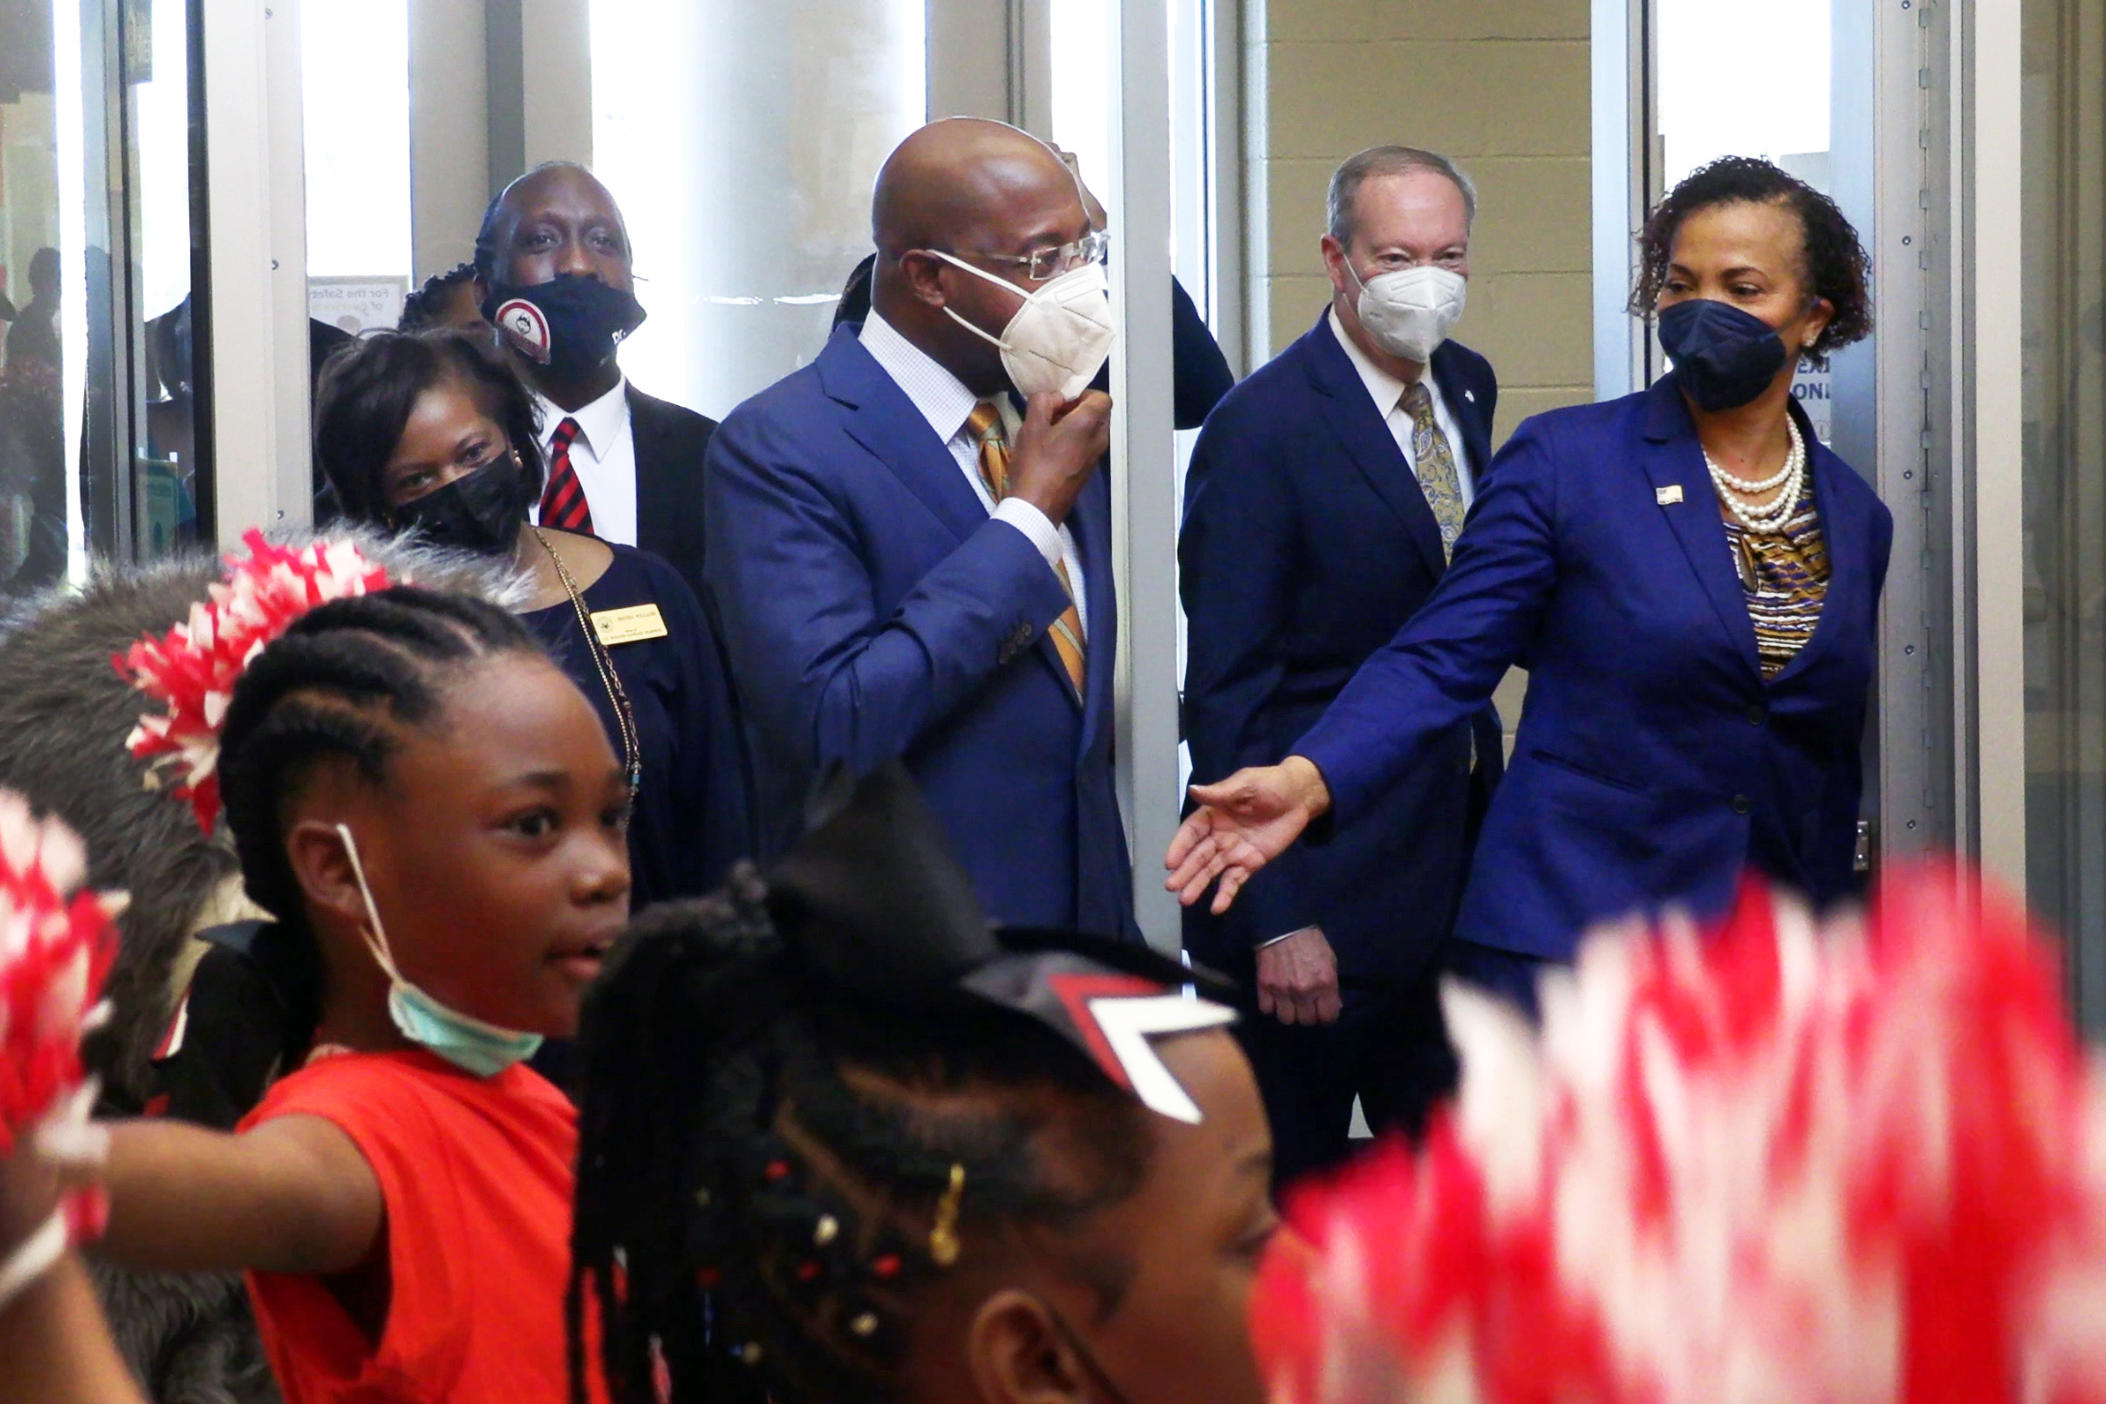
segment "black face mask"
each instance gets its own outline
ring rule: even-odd
[[[1679,385],[1697,407],[1711,413],[1736,408],[1754,401],[1771,383],[1787,361],[1787,352],[1777,331],[1752,314],[1722,301],[1692,298],[1660,310],[1657,331],[1662,348],[1672,360]]]
[[[485,316],[496,326],[504,343],[516,353],[565,380],[597,369],[612,357],[618,344],[644,322],[647,313],[631,293],[611,287],[590,275],[568,274],[531,286],[492,284],[481,307]]]
[[[415,531],[430,544],[490,556],[506,555],[515,548],[528,505],[528,491],[516,456],[508,453],[394,510],[395,525]]]

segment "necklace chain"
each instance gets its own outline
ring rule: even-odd
[[[1770,478],[1761,480],[1742,479],[1727,473],[1703,450],[1706,465],[1718,496],[1730,514],[1749,531],[1762,534],[1774,534],[1783,530],[1796,513],[1803,483],[1807,457],[1804,441],[1795,422],[1788,416],[1786,421],[1790,445],[1783,468]],[[1759,509],[1744,505],[1737,494],[1754,494],[1781,486],[1781,490],[1768,507]]]
[[[583,601],[582,593],[569,573],[563,560],[539,526],[533,526],[533,534],[547,553],[572,604],[594,665],[615,712],[624,750],[624,765],[632,806],[640,789],[641,775],[640,750],[632,706],[605,645],[599,640]]]

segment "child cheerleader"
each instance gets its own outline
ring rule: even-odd
[[[483,602],[397,585],[345,543],[281,551],[252,536],[251,553],[185,627],[135,646],[120,665],[167,711],[143,720],[133,750],[160,758],[207,825],[223,810],[249,891],[314,967],[317,1028],[306,1066],[277,1082],[234,1135],[166,1122],[113,1124],[103,1173],[111,1211],[102,1251],[135,1265],[171,1270],[245,1270],[272,1366],[287,1400],[520,1401],[561,1399],[567,1390],[562,1327],[576,1130],[569,1102],[524,1064],[543,1038],[574,1033],[582,991],[628,916],[627,780],[588,704],[513,615]]]

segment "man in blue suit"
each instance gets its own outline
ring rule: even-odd
[[[1312,724],[1364,661],[1390,640],[1434,589],[1488,461],[1497,381],[1485,358],[1445,338],[1463,302],[1475,198],[1467,179],[1443,156],[1387,145],[1353,155],[1333,174],[1323,252],[1335,295],[1312,329],[1227,396],[1209,419],[1192,456],[1180,548],[1181,590],[1190,627],[1184,716],[1197,784],[1273,759]],[[1436,997],[1440,958],[1467,870],[1470,836],[1501,766],[1498,720],[1488,706],[1444,736],[1434,754],[1382,794],[1368,818],[1327,846],[1296,848],[1253,881],[1243,902],[1221,916],[1190,908],[1185,933],[1193,957],[1250,980],[1255,998],[1242,1030],[1269,1108],[1281,1180],[1343,1158],[1356,1094],[1373,1126],[1415,1129],[1455,1076]]]
[[[1111,760],[1116,612],[1109,489],[1099,466],[1108,446],[1110,398],[1086,388],[1111,346],[1098,231],[1092,229],[1075,180],[1055,152],[1002,123],[951,118],[915,132],[888,159],[874,192],[873,229],[878,251],[869,319],[837,330],[818,359],[737,408],[715,434],[706,460],[706,574],[753,741],[765,848],[778,849],[794,834],[807,789],[834,762],[863,773],[896,756],[904,761],[948,830],[991,915],[1008,924],[1064,927],[1138,937]]]

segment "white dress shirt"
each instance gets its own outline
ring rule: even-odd
[[[1330,327],[1360,376],[1415,477],[1418,469],[1412,443],[1413,419],[1400,403],[1409,386],[1370,360],[1341,326],[1335,306],[1327,315]],[[1435,423],[1447,440],[1458,475],[1461,498],[1466,509],[1474,502],[1474,472],[1459,430],[1429,364],[1420,374],[1430,393]]]
[[[1064,563],[1080,622],[1086,638],[1089,618],[1084,577],[1072,534],[1064,524],[1057,528],[1039,508],[1015,496],[996,504],[980,472],[978,442],[966,430],[966,422],[980,399],[944,367],[894,329],[873,309],[864,321],[859,342],[897,384],[931,426],[990,515],[1020,531],[1046,558],[1049,570]],[[1012,449],[1020,422],[1007,395],[995,399]]]
[[[582,486],[591,516],[593,534],[605,541],[636,546],[638,518],[635,454],[625,376],[620,378],[612,389],[576,411],[566,411],[537,391],[533,393],[538,415],[538,439],[547,472],[553,473],[552,439],[565,417],[577,420],[579,432],[570,446],[570,462]],[[538,524],[539,502],[532,510]]]

